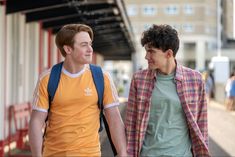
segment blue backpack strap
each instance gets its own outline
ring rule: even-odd
[[[98,95],[98,103],[100,111],[100,125],[99,132],[103,130],[103,122],[104,124],[109,141],[111,145],[112,150],[115,157],[117,154],[117,152],[111,138],[111,136],[107,121],[104,115],[103,114],[103,102],[104,86],[104,79],[102,69],[98,66],[97,66],[90,64],[90,68],[92,73],[93,80],[95,84]]]
[[[62,68],[63,62],[57,64],[52,67],[51,72],[49,77],[48,86],[47,84],[48,98],[49,103],[48,114],[50,111],[51,102],[52,102],[56,91],[60,80],[60,76]],[[44,132],[43,136],[44,138],[46,131],[47,127],[46,126]],[[45,120],[46,125],[47,125],[48,117],[48,115]]]
[[[99,132],[103,130],[103,101],[104,85],[104,81],[102,69],[98,66],[90,64],[90,68],[92,75],[94,83],[95,84],[98,96],[98,106],[100,110],[100,125]]]
[[[61,72],[63,64],[63,62],[62,62],[60,63],[59,63],[55,65],[52,67],[49,79],[47,88],[49,99],[49,108],[50,110],[51,101],[52,103],[56,90],[57,90],[60,79]]]
[[[99,109],[102,110],[103,110],[103,101],[104,85],[104,79],[102,69],[98,66],[97,66],[90,64],[90,68],[91,70],[94,83],[95,84],[98,95],[98,101]]]

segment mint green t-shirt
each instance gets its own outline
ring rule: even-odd
[[[192,157],[191,146],[191,141],[189,135],[185,114],[184,113],[177,93],[176,86],[174,79],[174,72],[173,74],[167,75],[157,74],[157,80],[155,84],[151,99],[150,117],[147,128],[145,137],[141,151],[141,156],[167,157]]]

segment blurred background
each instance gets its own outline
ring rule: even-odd
[[[0,0],[0,156],[5,156],[18,155],[13,151],[12,155],[9,150],[21,149],[25,149],[25,141],[27,141],[27,124],[29,117],[31,103],[34,90],[38,77],[42,72],[63,59],[56,47],[54,42],[56,33],[63,25],[71,23],[83,23],[91,26],[94,31],[94,37],[93,46],[94,50],[93,63],[101,66],[110,73],[115,83],[120,97],[126,99],[128,96],[129,87],[132,74],[136,71],[147,67],[147,63],[144,58],[145,52],[140,44],[140,40],[142,32],[153,24],[169,24],[178,31],[180,40],[180,48],[177,54],[177,60],[184,65],[193,69],[200,71],[205,78],[205,84],[209,75],[211,82],[211,91],[209,95],[208,115],[209,119],[210,150],[213,156],[235,156],[235,144],[234,140],[235,126],[235,117],[234,108],[230,109],[226,108],[226,93],[225,89],[227,82],[231,75],[235,70],[235,0],[137,0],[24,0]],[[124,107],[127,101],[122,101]],[[125,107],[120,110],[125,113]]]

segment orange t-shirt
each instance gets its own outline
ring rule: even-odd
[[[63,68],[59,84],[50,108],[49,119],[49,124],[46,130],[43,153],[43,156],[101,156],[99,138],[98,130],[100,125],[99,122],[99,110],[97,102],[98,102],[98,96],[91,72],[88,65],[85,65],[83,69],[77,74],[71,74]],[[33,109],[42,112],[47,112],[49,104],[48,99],[47,85],[49,78],[50,70],[41,75],[36,87],[33,102]],[[114,106],[119,105],[117,92],[112,80],[108,73],[103,72],[104,76],[104,92],[103,103],[105,109]]]

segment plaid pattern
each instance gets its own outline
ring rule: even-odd
[[[177,89],[178,95],[180,99],[183,110],[186,116],[187,122],[192,143],[192,150],[194,157],[208,157],[210,156],[208,148],[208,139],[207,116],[207,108],[204,84],[201,77],[200,73],[191,69],[182,66],[177,64],[175,77],[175,81]],[[132,79],[128,102],[126,113],[126,120],[125,120],[127,140],[127,150],[130,155],[134,157],[139,157],[146,131],[149,118],[150,112],[151,95],[153,90],[156,79],[156,71],[152,70],[143,70],[135,73]]]

